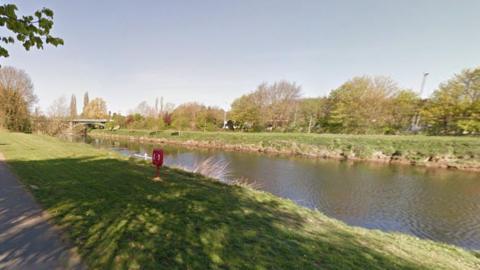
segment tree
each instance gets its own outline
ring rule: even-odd
[[[196,117],[195,122],[196,129],[200,129],[204,131],[212,131],[217,130],[223,126],[223,122],[224,110],[217,107],[213,107],[209,106],[208,107],[202,106],[201,110],[197,113]]]
[[[140,114],[145,117],[149,116],[150,117],[156,117],[155,108],[149,105],[147,101],[142,101],[142,102],[138,104],[136,108],[134,109],[133,113],[137,113]]]
[[[399,89],[396,83],[391,78],[380,76],[374,77],[364,76],[362,77],[356,77],[348,81],[337,89],[332,91],[329,96],[329,105],[330,109],[328,119],[328,127],[330,132],[357,133],[383,133],[386,126],[390,119],[391,115],[389,111],[391,104],[391,98],[397,94]]]
[[[261,123],[260,112],[261,108],[255,102],[254,97],[251,93],[247,95],[244,95],[234,100],[231,106],[230,116],[240,128],[245,129],[252,128],[260,125]]]
[[[480,132],[480,67],[475,69],[468,69],[464,70],[445,83],[442,83],[439,88],[435,91],[422,112],[422,116],[427,126],[428,132],[435,134],[452,134],[475,133]]]
[[[281,82],[276,82],[267,88],[267,98],[268,110],[270,118],[270,123],[274,129],[279,126],[287,126],[295,119],[298,101],[301,95],[301,87],[294,82],[280,81]]]
[[[89,99],[88,92],[85,92],[83,102],[83,106],[82,115],[85,116],[85,112],[87,107],[89,103]]]
[[[267,126],[274,128],[280,127],[285,128],[295,119],[295,115],[297,108],[297,102],[301,95],[301,87],[293,83],[286,81],[280,81],[272,84],[263,83],[258,86],[256,90],[235,100],[232,104],[232,119],[236,121],[239,125],[245,128],[251,127],[257,130],[260,130]]]
[[[197,116],[204,106],[198,103],[192,102],[190,103],[185,103],[180,105],[173,111],[172,116],[173,122],[172,120],[172,125],[178,129],[190,129],[194,130],[197,129]]]
[[[126,117],[125,124],[128,128],[143,128],[143,121],[146,119],[140,114],[136,113],[134,114],[130,114]]]
[[[60,120],[66,119],[70,115],[70,111],[68,105],[67,107],[67,102],[65,96],[61,96],[53,101],[51,105],[49,106],[48,111],[48,116],[52,119],[62,119]]]
[[[47,111],[48,115],[47,123],[41,127],[40,131],[45,132],[45,133],[53,136],[62,133],[69,125],[63,121],[68,118],[70,114],[70,111],[65,96],[61,96],[53,101],[51,105],[49,106]],[[37,125],[36,127],[37,131],[39,128]]]
[[[202,104],[192,102],[190,103],[185,103],[178,106],[173,112],[171,116],[172,120],[172,125],[178,129],[205,130],[216,130],[220,128],[223,124],[223,120],[224,110],[217,107],[208,107]],[[163,122],[168,125],[169,120],[164,117]],[[167,111],[163,115],[169,115]]]
[[[29,131],[30,127],[30,121],[29,117],[33,105],[36,103],[37,99],[33,92],[33,85],[29,76],[23,70],[19,70],[12,67],[4,67],[0,69],[0,125],[14,131]]]
[[[322,98],[306,98],[299,100],[298,109],[298,125],[303,129],[309,133],[316,129],[320,129],[322,124],[321,121],[326,119],[327,112],[326,108],[327,100],[328,99],[320,97]]]
[[[97,119],[106,118],[107,116],[107,110],[106,103],[103,99],[99,98],[96,98],[89,102],[88,103],[84,111],[84,117],[93,119]]]
[[[170,114],[174,111],[175,107],[175,104],[168,102],[164,104],[163,101],[163,97],[161,97],[161,103],[160,101],[161,106],[161,110],[160,108],[161,113],[170,113]]]
[[[389,119],[388,127],[390,133],[406,132],[412,127],[413,121],[416,121],[415,117],[420,110],[422,102],[418,94],[410,90],[400,90],[393,98],[390,107],[390,112],[391,116]]]
[[[119,113],[113,113],[112,117],[111,118],[113,122],[114,126],[119,126],[117,127],[125,128],[126,126],[126,117],[122,115]]]
[[[75,118],[77,117],[77,113],[76,96],[74,95],[71,96],[70,107],[70,118],[74,119]]]
[[[5,44],[10,44],[16,41],[20,42],[27,51],[34,47],[38,49],[43,49],[43,44],[50,44],[54,46],[63,45],[64,41],[60,38],[52,36],[50,33],[53,26],[53,11],[47,8],[35,11],[33,15],[23,16],[17,16],[17,6],[14,4],[5,4],[0,6],[0,26],[5,28],[12,33],[1,37],[0,36],[0,41]],[[9,55],[8,50],[2,46],[0,46],[0,57],[8,57]]]
[[[171,126],[172,124],[172,113],[171,113],[167,111],[168,112],[161,113],[163,114],[162,119],[165,126]]]

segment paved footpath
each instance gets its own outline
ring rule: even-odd
[[[59,230],[47,222],[47,216],[29,193],[24,188],[15,175],[13,175],[4,161],[2,154],[0,152],[0,269],[33,269],[38,270],[49,269],[86,269],[81,263],[78,256],[73,251],[66,242],[61,239]]]

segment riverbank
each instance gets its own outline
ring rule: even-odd
[[[388,233],[349,226],[315,211],[301,207],[290,201],[265,193],[242,187],[226,185],[198,175],[170,168],[161,169],[162,182],[155,182],[151,180],[155,170],[148,164],[130,160],[112,152],[100,150],[84,144],[64,142],[52,137],[0,132],[0,152],[4,153],[8,163],[47,211],[53,216],[55,223],[61,226],[78,249],[84,261],[93,269],[186,269],[374,269],[478,269],[480,265],[480,254],[449,245],[424,240],[398,233]]]
[[[181,132],[173,136],[171,131],[163,131],[153,132],[145,130],[118,130],[114,131],[94,130],[88,133],[93,137],[111,138],[125,140],[136,140],[144,142],[173,144],[192,147],[213,148],[236,151],[242,151],[289,155],[298,155],[317,158],[329,158],[333,159],[371,161],[375,162],[407,164],[421,166],[455,169],[480,172],[480,138],[470,137],[448,137],[413,135],[405,136],[370,135],[313,134],[297,133],[262,133],[220,132]]]

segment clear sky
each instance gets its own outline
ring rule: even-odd
[[[101,97],[105,99],[110,110],[126,112],[145,99],[152,103],[157,96],[163,96],[165,101],[177,104],[189,101],[196,101],[225,108],[235,98],[254,89],[261,82],[285,79],[302,84],[304,96],[323,96],[353,76],[362,75],[387,75],[396,80],[400,86],[419,90],[423,71],[430,72],[424,93],[429,94],[442,82],[463,68],[480,66],[480,0],[417,0],[335,1],[227,0],[207,1],[47,1],[31,0],[27,1],[15,1],[21,12],[29,13],[44,6],[52,8],[55,13],[54,34],[65,39],[65,46],[57,48],[49,47],[42,51],[25,52],[17,44],[10,48],[10,58],[0,60],[3,65],[11,65],[25,70],[32,78],[43,110],[57,97],[64,95],[69,99],[71,94],[75,94],[80,109],[85,90],[89,92],[90,98]]]

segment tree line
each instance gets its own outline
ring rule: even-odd
[[[285,81],[261,84],[254,90],[237,98],[232,102],[230,112],[217,107],[204,105],[196,102],[185,103],[175,107],[172,103],[164,103],[163,98],[156,98],[151,106],[149,102],[144,101],[125,115],[108,112],[105,100],[99,98],[89,99],[88,92],[84,94],[82,112],[77,114],[77,98],[72,94],[69,106],[65,97],[60,97],[54,101],[45,113],[33,108],[37,100],[33,92],[33,85],[30,78],[24,71],[9,67],[2,67],[0,71],[0,126],[14,131],[26,131],[39,130],[53,135],[60,131],[65,120],[81,117],[86,118],[111,118],[108,128],[149,129],[153,130],[170,129],[212,131],[226,129],[234,130],[321,133],[372,134],[398,134],[421,133],[444,135],[480,134],[480,68],[465,69],[440,85],[429,98],[421,98],[417,92],[409,89],[402,89],[392,78],[381,76],[363,76],[350,79],[323,97],[303,97],[301,86],[293,82]]]
[[[447,135],[480,134],[480,68],[466,69],[438,87],[429,98],[423,99],[413,90],[400,88],[397,83],[388,77],[380,76],[368,76],[356,77],[349,80],[330,92],[328,96],[315,98],[301,98],[301,87],[294,83],[283,81],[269,85],[265,83],[258,86],[256,90],[238,98],[232,103],[229,119],[233,120],[237,128],[260,131],[269,130],[326,133],[371,134],[404,134],[420,132],[437,135]]]

